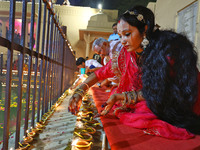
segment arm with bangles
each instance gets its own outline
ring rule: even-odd
[[[86,69],[86,73],[91,72],[93,72],[101,68],[102,67],[98,67],[90,69],[88,66]]]
[[[105,107],[103,111],[101,112],[100,116],[102,115],[106,115],[112,108],[115,103],[119,101],[121,101],[122,105],[122,106],[118,108],[125,109],[128,105],[137,103],[137,102],[145,100],[142,95],[142,92],[141,91],[137,91],[137,92],[133,90],[134,91],[125,92],[121,93],[117,93],[110,96],[110,97],[107,101],[102,107]]]
[[[82,98],[86,93],[86,92],[89,88],[100,80],[106,79],[107,78],[112,77],[114,76],[114,72],[113,74],[111,68],[112,65],[110,61],[107,65],[101,68],[90,75],[79,87],[79,88],[76,89],[73,94],[69,101],[69,105],[68,109],[72,114],[76,114],[78,112],[82,102]]]
[[[69,101],[69,105],[68,110],[73,114],[79,113],[78,112],[82,102],[82,98],[86,92],[89,88],[90,87],[95,84],[95,83],[99,81],[95,73],[93,73],[79,86],[80,87],[76,89],[73,94]]]

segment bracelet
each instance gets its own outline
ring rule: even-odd
[[[88,84],[83,82],[81,85],[82,85],[82,84],[87,86],[87,90],[88,89],[90,88]]]
[[[84,93],[86,92],[83,90],[84,89],[78,88],[73,92],[79,92],[77,91]]]
[[[122,102],[122,107],[126,107],[126,105],[130,105],[132,102],[133,104],[137,102],[137,94],[134,90],[132,91],[126,92],[122,92],[122,93],[124,96],[124,100]]]
[[[131,103],[136,103],[137,101],[137,93],[135,91],[131,91],[130,94],[130,103],[133,102]]]
[[[130,105],[132,99],[131,94],[129,91],[127,95],[128,99],[127,105]]]
[[[83,89],[79,88],[78,88],[74,91],[73,95],[75,94],[79,94],[82,98],[85,94],[85,91]]]
[[[75,94],[77,94],[81,96],[81,97],[85,96],[81,93],[79,92],[74,92],[73,96]]]
[[[122,106],[124,107],[126,103],[127,99],[127,92],[122,92],[122,93],[124,96],[124,100],[122,102]]]

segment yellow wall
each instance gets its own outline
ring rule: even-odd
[[[99,11],[100,10],[88,7],[69,6],[65,5],[59,6],[61,5],[56,5],[54,6],[56,11],[60,17],[60,21],[62,25],[67,26],[67,37],[71,44],[73,49],[76,51],[76,56],[79,57],[85,57],[85,52],[86,46],[85,41],[81,40],[79,40],[79,29],[87,29],[88,21],[89,21],[91,16],[96,15]],[[117,19],[118,15],[118,11],[116,10],[103,10],[104,13],[108,15],[109,20],[107,21],[111,21],[111,22]],[[110,27],[110,32],[112,32],[112,24]],[[103,27],[102,30],[103,31],[104,31]]]

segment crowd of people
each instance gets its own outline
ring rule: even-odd
[[[99,68],[95,71],[76,89],[69,102],[69,109],[72,114],[76,114],[80,108],[82,97],[89,88],[99,81],[111,78],[116,79],[117,86],[112,90],[109,98],[105,104],[100,116],[104,117],[111,109],[114,109],[114,114],[119,118],[121,123],[135,128],[144,129],[148,134],[155,135],[171,139],[189,139],[200,133],[200,117],[199,76],[199,72],[197,66],[197,55],[195,49],[194,44],[189,41],[187,37],[183,35],[170,30],[163,30],[155,29],[155,20],[153,12],[148,8],[141,6],[135,6],[122,14],[119,18],[117,24],[117,31],[120,39],[106,41],[108,40],[101,38],[94,41],[92,48],[94,52],[105,57],[105,62],[104,66]]]

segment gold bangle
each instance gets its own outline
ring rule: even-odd
[[[87,90],[88,89],[90,88],[88,84],[83,82],[82,84],[87,86]]]
[[[122,106],[124,107],[126,103],[127,99],[127,93],[126,92],[122,92],[122,93],[124,96],[124,100],[122,102]]]
[[[79,94],[82,98],[85,94],[85,91],[83,89],[79,88],[77,88],[74,92],[73,94]]]
[[[84,94],[85,92],[83,89],[79,88],[78,88],[73,92],[80,92]]]
[[[131,105],[130,104],[132,100],[131,93],[129,91],[127,94],[128,100],[127,105]]]
[[[81,93],[79,92],[74,92],[73,96],[75,94],[77,94],[81,96],[81,97],[85,96]]]

